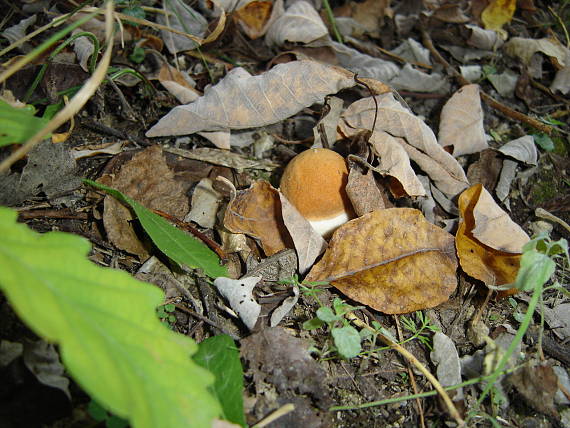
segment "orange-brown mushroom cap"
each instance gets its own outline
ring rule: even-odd
[[[333,219],[340,216],[346,221],[353,215],[352,207],[345,189],[348,179],[348,169],[344,158],[332,150],[321,148],[307,150],[293,158],[287,166],[281,180],[280,189],[285,196],[310,223]],[[320,232],[326,234],[330,231]]]

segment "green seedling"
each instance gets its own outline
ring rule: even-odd
[[[415,311],[415,318],[402,316],[401,321],[405,329],[412,333],[412,337],[406,339],[403,343],[416,339],[417,339],[432,351],[431,334],[440,330],[436,325],[431,324],[431,320],[421,311]]]
[[[110,413],[104,408],[96,401],[92,399],[89,403],[87,409],[88,414],[98,423],[105,423],[106,428],[124,428],[130,425],[128,421]]]
[[[174,304],[164,304],[156,307],[157,315],[161,322],[166,326],[172,330],[176,321],[176,317],[174,314],[175,309],[176,309]]]
[[[354,307],[345,303],[340,298],[335,298],[333,302],[333,308],[322,306],[316,312],[317,317],[307,321],[303,324],[303,328],[307,330],[313,330],[327,326],[333,339],[334,348],[340,357],[347,359],[352,358],[360,354],[361,350],[361,335],[350,323],[345,317],[345,315],[362,307]],[[325,353],[321,351],[321,357]]]

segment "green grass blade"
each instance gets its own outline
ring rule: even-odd
[[[85,183],[102,190],[131,207],[137,216],[143,227],[156,246],[166,255],[177,263],[193,268],[199,268],[203,270],[206,275],[215,278],[221,276],[228,276],[227,269],[221,265],[218,256],[200,241],[175,227],[163,218],[147,209],[137,202],[127,196],[116,190],[93,181],[89,180],[84,180]]]
[[[213,382],[212,375],[191,361],[190,355],[198,349],[190,338],[175,333],[162,326],[155,313],[155,307],[162,302],[163,292],[156,287],[136,280],[124,272],[97,266],[85,258],[91,248],[87,240],[73,235],[59,232],[39,234],[16,222],[17,212],[0,206],[0,287],[21,319],[41,337],[59,344],[62,359],[67,369],[78,383],[95,399],[116,415],[129,419],[135,428],[210,427],[212,419],[219,415],[220,407],[207,389]]]

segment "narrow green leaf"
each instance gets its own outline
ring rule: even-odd
[[[354,327],[348,326],[340,328],[334,328],[331,333],[333,337],[335,345],[340,356],[347,359],[357,356],[361,351],[361,339],[357,330]]]
[[[49,120],[34,116],[34,109],[22,108],[17,108],[13,107],[4,101],[0,100],[0,147],[15,143],[23,143],[34,135],[46,125]]]
[[[21,319],[40,336],[59,345],[63,362],[73,377],[91,396],[114,414],[128,419],[135,428],[210,427],[212,419],[219,415],[219,405],[207,390],[213,381],[212,375],[191,361],[190,355],[198,349],[190,338],[175,333],[162,326],[155,314],[155,308],[162,302],[163,292],[155,286],[136,280],[125,272],[96,266],[86,258],[90,248],[88,241],[74,235],[58,232],[39,234],[16,222],[17,212],[0,206],[0,287]]]
[[[243,391],[244,387],[243,378],[243,371],[240,360],[239,353],[232,338],[226,335],[217,335],[200,342],[198,351],[193,358],[197,364],[207,369],[214,374],[216,379],[213,388],[213,394],[218,398],[223,410],[222,416],[226,420],[245,427],[246,425],[243,406]]]
[[[218,256],[203,243],[183,231],[179,230],[163,218],[147,209],[137,202],[127,196],[116,190],[93,181],[89,180],[84,180],[85,183],[102,190],[131,207],[137,216],[141,224],[156,246],[166,255],[177,263],[193,268],[199,268],[203,270],[206,275],[215,278],[221,276],[228,276],[227,269],[221,265]]]

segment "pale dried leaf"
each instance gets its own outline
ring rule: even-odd
[[[191,209],[184,219],[187,222],[192,221],[205,228],[213,228],[216,221],[216,217],[221,201],[221,195],[213,187],[213,181],[209,178],[204,178],[195,186],[192,196],[191,205]]]
[[[487,76],[488,79],[500,95],[504,97],[513,97],[519,75],[511,70],[506,70],[505,72],[498,74],[492,74]]]
[[[497,32],[492,30],[486,30],[482,28],[475,25],[465,25],[465,27],[471,30],[471,34],[467,42],[468,45],[478,49],[492,51],[496,50],[502,46],[504,42],[499,36]]]
[[[411,38],[404,41],[397,47],[391,51],[393,53],[405,59],[406,61],[414,63],[420,63],[424,64],[431,65],[430,53],[428,49],[424,47],[418,42]]]
[[[173,147],[165,147],[164,151],[181,156],[185,158],[197,160],[234,169],[240,172],[246,169],[256,169],[268,171],[272,171],[279,166],[268,160],[262,159],[258,160],[254,160],[242,155],[225,150],[209,148],[198,148],[191,150],[178,149]]]
[[[400,184],[407,196],[425,196],[425,190],[411,167],[408,155],[402,146],[396,139],[386,132],[380,131],[374,131],[369,140],[375,152],[379,157],[379,168],[385,171],[385,174],[395,178]],[[390,187],[395,197],[400,197],[405,196],[400,192],[396,192]]]
[[[462,383],[461,372],[461,365],[456,347],[452,340],[447,336],[438,330],[433,337],[433,350],[430,355],[431,359],[437,367],[437,378],[442,386],[446,387]],[[460,387],[453,397],[454,401],[463,399],[463,391]]]
[[[189,105],[176,107],[146,133],[147,137],[190,134],[201,131],[215,131],[231,129],[243,129],[263,126],[278,122],[291,116],[312,104],[321,103],[327,95],[355,85],[353,74],[345,70],[308,60],[302,60],[278,65],[262,75],[250,77],[247,72],[239,67],[230,71],[227,76],[197,100]]]
[[[512,37],[503,47],[505,52],[510,55],[519,57],[526,65],[530,64],[531,59],[534,54],[538,52],[541,52],[548,56],[556,58],[560,65],[565,66],[566,53],[564,47],[546,38],[541,39],[537,39],[517,37]]]
[[[321,255],[325,250],[327,246],[326,242],[319,233],[314,230],[308,220],[307,221],[280,191],[279,193],[283,220],[292,239],[297,253],[299,268],[299,273],[303,275],[310,269],[317,257]]]
[[[457,283],[456,275],[457,263],[452,235],[426,221],[418,210],[406,208],[391,208],[373,212],[351,221],[340,227],[335,233],[323,258],[312,269],[306,279],[308,281],[328,281],[347,296],[380,311],[393,314],[410,312],[435,306],[447,300],[456,287]]]
[[[482,188],[477,202],[473,208],[473,215],[475,223],[475,227],[472,231],[474,237],[482,243],[497,250],[509,253],[517,254],[522,252],[522,246],[530,239],[524,230],[508,216],[508,214],[498,206],[491,195],[486,189]]]
[[[482,76],[482,67],[479,65],[469,65],[465,66],[459,66],[461,74],[464,78],[470,82],[474,82],[479,80]]]
[[[163,63],[158,74],[158,79],[161,84],[184,105],[197,99],[201,94],[193,87],[195,84],[189,76],[166,63]]]
[[[570,93],[570,49],[565,49],[566,55],[564,61],[565,65],[562,69],[558,70],[552,83],[550,87],[551,91],[559,91],[564,94]]]
[[[447,101],[442,110],[441,114],[439,132],[439,143],[444,147],[449,146],[453,146],[453,156],[457,157],[463,155],[475,153],[479,152],[488,148],[483,122],[483,112],[479,92],[479,86],[475,84],[471,84],[462,87]]]
[[[288,297],[272,312],[270,320],[270,327],[276,327],[281,321],[291,310],[296,304],[299,298],[299,289],[296,285],[292,287],[293,292],[293,296]]]
[[[532,135],[527,135],[511,141],[498,148],[498,151],[520,162],[523,162],[528,165],[532,165],[536,166],[538,161],[538,152]]]
[[[385,132],[395,137],[401,137],[406,140],[396,139],[402,145],[411,159],[418,164],[421,169],[429,175],[439,189],[448,195],[454,196],[467,187],[468,182],[463,170],[457,161],[439,145],[433,132],[423,121],[406,109],[389,93],[377,96],[378,106],[378,116],[375,130]],[[363,129],[370,130],[373,122],[376,105],[371,97],[354,102],[342,116],[341,129],[344,134],[350,136]]]
[[[311,4],[303,0],[301,0],[292,4],[269,28],[266,35],[266,43],[269,45],[275,45],[280,46],[287,42],[307,44],[328,35],[328,31],[319,14]]]
[[[345,45],[336,42],[332,42],[332,47],[334,50],[341,66],[358,74],[359,77],[366,77],[373,78],[382,82],[388,82],[397,75],[400,71],[398,66],[392,62],[370,56],[362,53]]]
[[[11,43],[13,43],[25,37],[27,29],[32,25],[34,25],[37,19],[37,15],[33,15],[20,21],[16,24],[7,28],[0,34],[5,38]]]
[[[334,96],[328,98],[328,104],[329,108],[327,114],[318,121],[317,125],[313,128],[314,142],[311,148],[318,148],[323,147],[321,133],[321,127],[324,132],[327,142],[331,144],[337,140],[337,129],[343,107],[343,100]]]
[[[225,299],[226,298],[232,309],[237,313],[240,318],[250,331],[254,328],[260,313],[261,307],[255,300],[252,293],[254,286],[263,278],[259,277],[249,277],[236,280],[223,277],[219,277],[214,280],[214,285]]]
[[[230,131],[213,131],[211,132],[198,132],[198,135],[202,136],[208,140],[218,148],[220,149],[229,150],[231,147],[231,135]]]
[[[28,340],[24,340],[23,360],[27,368],[34,374],[38,381],[43,384],[61,390],[71,401],[71,395],[69,389],[69,380],[65,375],[65,368],[61,362],[57,351],[54,344],[51,344],[43,340],[34,341]]]
[[[92,41],[88,37],[83,36],[78,38],[74,40],[73,45],[74,51],[79,63],[79,64],[84,71],[89,72],[88,63],[89,59],[94,52],[94,46]],[[78,29],[73,32],[74,35],[83,31],[84,30]]]
[[[449,85],[446,79],[442,74],[435,72],[431,74],[427,74],[417,69],[407,62],[397,75],[388,82],[395,89],[430,93],[435,92],[446,92]]]
[[[166,13],[165,15],[161,14],[157,14],[157,22],[162,25],[202,38],[203,38],[208,27],[208,21],[198,12],[182,2],[181,0],[170,0],[164,3],[163,7]],[[200,45],[195,41],[182,35],[173,33],[165,30],[161,30],[161,36],[170,53],[175,54],[182,51],[194,49]]]
[[[339,8],[335,8],[335,16],[349,16],[356,20],[359,24],[363,26],[369,35],[375,38],[380,38],[380,27],[390,2],[387,0],[366,0],[361,2],[348,2]]]
[[[77,148],[72,149],[71,152],[72,157],[77,160],[78,159],[97,155],[104,154],[109,154],[114,155],[122,152],[122,149],[125,144],[125,140],[113,143],[105,143],[101,145],[97,148],[81,150],[77,150]]]

